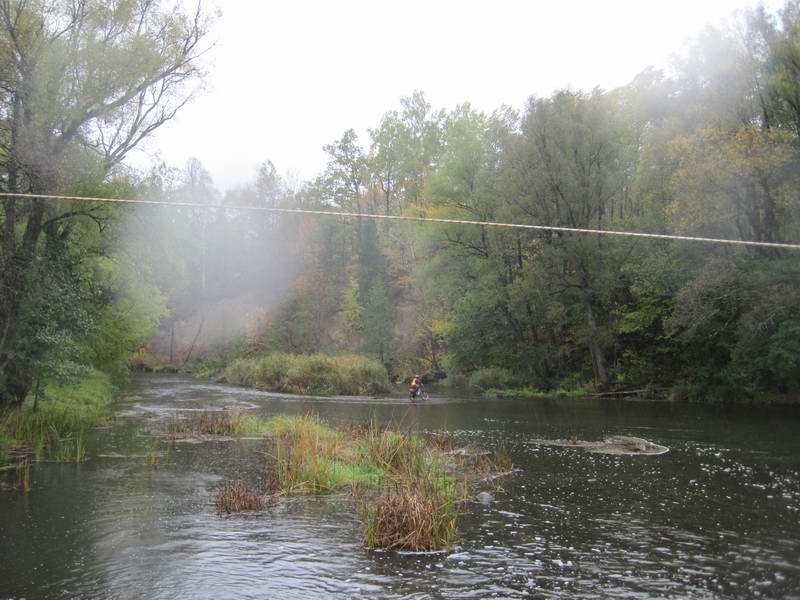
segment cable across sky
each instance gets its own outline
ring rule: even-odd
[[[150,205],[178,207],[267,212],[271,213],[327,216],[396,221],[467,225],[499,228],[613,236],[723,244],[754,247],[800,250],[800,242],[767,242],[651,233],[558,226],[442,218],[404,215],[387,215],[329,210],[229,205],[220,205],[190,202],[173,202],[157,200],[112,198],[42,194],[0,192],[0,198],[17,198],[37,200],[62,200],[107,203]]]

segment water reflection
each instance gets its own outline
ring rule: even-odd
[[[138,458],[95,458],[81,466],[44,464],[35,468],[31,495],[0,495],[0,597],[51,598],[298,598],[319,597],[454,598],[523,597],[717,598],[784,597],[800,593],[800,443],[795,433],[800,420],[797,412],[592,401],[479,401],[442,397],[411,407],[403,397],[379,401],[368,399],[300,399],[169,377],[144,378],[119,405],[116,427],[98,432],[93,454],[134,455]],[[318,412],[325,418],[356,422],[372,418],[426,430],[449,430],[462,442],[506,446],[523,472],[501,482],[491,503],[470,505],[462,518],[460,546],[448,552],[428,555],[369,552],[362,548],[352,506],[346,498],[302,498],[281,503],[258,515],[219,518],[213,512],[213,495],[223,477],[253,478],[258,471],[260,442],[253,440],[178,445],[153,469],[140,457],[153,443],[147,432],[178,411],[227,408],[256,410],[264,414]],[[589,440],[611,435],[635,435],[672,448],[663,456],[610,456],[536,443],[539,438],[564,438],[573,435]]]

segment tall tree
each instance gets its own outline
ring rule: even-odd
[[[192,13],[161,5],[157,0],[133,1],[88,0],[70,3],[44,0],[3,0],[0,4],[0,111],[4,117],[0,134],[4,188],[10,192],[56,193],[74,189],[76,165],[96,180],[101,180],[140,142],[174,116],[192,96],[202,75],[199,64],[210,22],[199,7]],[[28,297],[36,292],[30,269],[37,259],[47,260],[41,239],[67,240],[74,230],[77,217],[101,218],[104,210],[93,205],[67,206],[37,199],[26,201],[7,199],[2,203],[2,239],[0,245],[0,404],[23,402],[34,377],[26,356],[19,351],[20,309]]]

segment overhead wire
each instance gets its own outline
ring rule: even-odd
[[[653,233],[641,232],[516,223],[402,215],[390,215],[330,210],[238,205],[222,205],[191,202],[174,202],[159,200],[112,198],[45,194],[0,192],[0,198],[17,198],[37,200],[61,200],[144,205],[249,211],[260,211],[272,213],[327,216],[396,221],[466,225],[527,230],[628,237],[721,244],[782,249],[800,250],[800,243],[790,242],[769,242]]]

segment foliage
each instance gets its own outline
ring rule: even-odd
[[[519,393],[530,395],[577,394],[616,388],[690,390],[689,397],[727,400],[800,393],[795,337],[800,293],[796,256],[772,248],[738,249],[697,244],[448,224],[386,223],[377,228],[360,220],[338,223],[340,238],[331,237],[328,224],[309,231],[315,270],[324,261],[337,275],[327,278],[310,269],[302,292],[285,303],[286,308],[317,295],[327,299],[319,311],[292,311],[291,328],[314,330],[301,351],[365,351],[385,363],[394,377],[406,380],[413,370],[467,384],[490,394]],[[398,215],[650,232],[768,242],[800,238],[800,130],[797,107],[800,12],[792,1],[774,16],[762,9],[742,14],[734,29],[706,29],[669,76],[649,68],[626,86],[610,91],[558,91],[548,97],[532,98],[521,113],[505,106],[487,115],[464,103],[451,111],[432,111],[421,92],[401,101],[401,109],[385,113],[363,150],[352,130],[326,149],[330,157],[327,174],[304,192],[330,205]],[[273,337],[281,350],[288,350],[286,342]]]
[[[56,194],[112,197],[129,196],[136,184],[121,164],[129,152],[177,113],[191,97],[203,74],[198,65],[210,21],[199,9],[193,14],[158,2],[112,2],[102,0],[68,3],[16,0],[0,4],[0,108],[4,116],[0,129],[3,189],[13,193]],[[102,259],[115,257],[111,234],[122,210],[97,203],[15,198],[4,198],[0,210],[0,355],[0,405],[21,405],[34,385],[50,377],[66,381],[80,375],[93,366],[122,375],[125,355],[147,336],[160,312],[157,293],[148,303],[147,277],[132,276],[130,267],[117,270]]]

